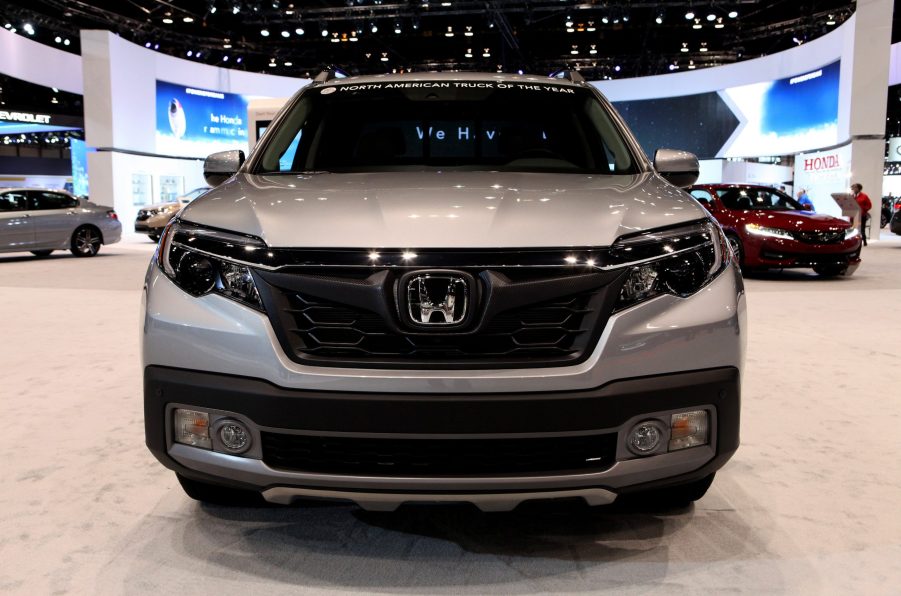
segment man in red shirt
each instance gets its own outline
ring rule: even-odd
[[[866,228],[865,225],[868,213],[872,207],[872,203],[868,195],[862,192],[862,185],[859,183],[855,183],[851,185],[852,194],[859,206],[861,211],[860,231],[864,247],[867,246]]]

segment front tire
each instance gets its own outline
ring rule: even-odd
[[[77,257],[93,257],[99,252],[102,241],[100,230],[93,226],[85,225],[76,229],[72,236],[70,244],[70,252]]]
[[[33,255],[39,258],[44,258],[50,255],[53,251],[54,250],[37,250],[33,251],[30,251]]]
[[[185,493],[192,499],[205,503],[223,506],[236,506],[251,507],[264,505],[265,501],[259,493],[252,491],[232,488],[190,479],[180,474],[176,474],[179,481]]]
[[[744,268],[744,253],[741,241],[734,233],[729,233],[725,235],[740,267]]]

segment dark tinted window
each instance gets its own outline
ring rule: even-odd
[[[23,211],[27,209],[27,202],[24,193],[18,192],[9,192],[0,194],[0,212]]]
[[[268,141],[256,170],[260,173],[319,171],[381,171],[403,169],[457,168],[473,170],[550,171],[613,174],[635,173],[638,168],[620,133],[605,108],[588,89],[550,84],[519,85],[496,82],[443,82],[350,84],[311,89],[292,109]]]
[[[725,206],[730,209],[743,210],[803,210],[802,206],[796,201],[790,197],[777,191],[758,188],[730,188],[716,191]]]
[[[29,191],[28,193],[30,200],[29,208],[35,210],[67,209],[77,207],[78,203],[77,199],[60,193],[37,191]]]

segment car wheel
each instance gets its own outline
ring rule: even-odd
[[[52,250],[38,250],[34,251],[30,251],[33,255],[39,258],[43,258],[48,256],[54,251]]]
[[[86,225],[76,229],[72,236],[70,246],[70,250],[73,255],[77,257],[93,257],[99,252],[102,241],[101,232],[95,227]]]
[[[198,501],[211,504],[225,506],[239,506],[250,507],[266,505],[266,502],[258,492],[227,487],[190,479],[178,474],[176,475],[185,493],[191,498]]]
[[[158,242],[160,238],[160,235],[156,234],[148,234],[149,239],[153,241],[154,242]]]
[[[656,508],[678,508],[685,507],[702,498],[707,492],[713,481],[715,474],[711,474],[701,479],[693,482],[637,493],[628,496],[628,500],[633,501],[637,504],[649,506]]]
[[[736,257],[737,261],[741,267],[744,267],[744,260],[743,249],[741,241],[736,235],[730,233],[726,235],[729,244],[732,250]]]
[[[826,277],[834,277],[844,275],[848,268],[847,265],[821,265],[813,267],[813,269],[818,275]]]

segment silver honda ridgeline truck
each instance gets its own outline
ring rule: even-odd
[[[596,506],[636,492],[673,505],[699,499],[739,444],[740,376],[745,347],[745,302],[741,278],[719,226],[681,189],[697,179],[698,160],[688,153],[660,149],[651,164],[609,102],[574,72],[545,77],[462,73],[339,78],[326,71],[289,101],[246,161],[239,150],[215,154],[205,162],[205,176],[215,189],[186,207],[164,232],[144,285],[143,352],[146,442],[153,454],[177,475],[188,496],[204,501],[235,504],[262,501],[286,504],[301,498],[347,499],[371,510],[391,510],[406,502],[470,502],[483,510],[504,511],[532,499],[577,498]]]

